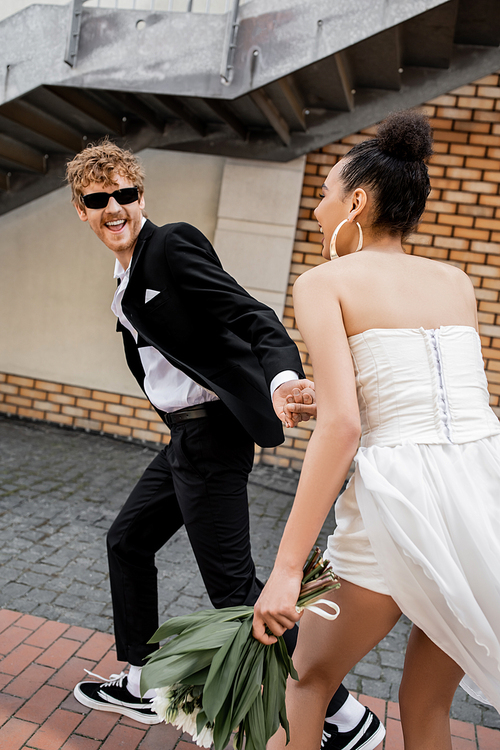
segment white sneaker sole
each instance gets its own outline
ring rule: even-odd
[[[94,700],[83,693],[77,684],[74,689],[73,693],[76,700],[80,703],[92,709],[122,714],[142,724],[153,725],[161,723],[162,719],[155,714],[151,715],[142,714],[139,710],[116,704],[102,702]]]
[[[365,740],[362,744],[358,744],[363,738],[370,726],[372,722],[377,720],[374,714],[369,714],[356,735],[343,748],[343,750],[370,750],[375,750],[383,740],[386,734],[385,727],[380,723],[374,734]]]
[[[359,750],[374,750],[383,740],[385,736],[386,732],[385,728],[381,723],[375,733],[363,744],[359,746]]]

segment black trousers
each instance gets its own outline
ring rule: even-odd
[[[158,627],[158,603],[156,553],[184,524],[211,602],[215,608],[255,603],[263,586],[257,578],[251,553],[247,488],[248,476],[253,464],[254,444],[252,439],[221,401],[207,404],[208,416],[172,426],[170,444],[161,450],[143,474],[108,532],[107,542],[117,655],[118,659],[141,667],[145,658],[155,647],[146,643]],[[297,632],[287,631],[288,649],[293,650]],[[342,687],[336,703],[343,704],[347,693]]]

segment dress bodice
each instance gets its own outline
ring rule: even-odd
[[[361,447],[368,447],[373,445],[394,446],[408,442],[433,444],[452,443],[461,444],[500,433],[500,423],[490,407],[479,336],[471,326],[446,326],[435,330],[415,329],[372,329],[350,337],[349,342],[354,364],[362,430]]]

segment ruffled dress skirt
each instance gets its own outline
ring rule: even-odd
[[[500,712],[500,426],[490,409],[484,418],[484,392],[481,398],[481,410],[471,398],[479,393],[461,383],[459,391],[453,392],[457,375],[453,353],[459,343],[460,358],[477,359],[477,344],[470,328],[452,327],[438,331],[440,377],[436,378],[436,356],[432,349],[433,340],[426,331],[397,331],[398,349],[406,343],[412,353],[423,342],[423,349],[410,365],[412,374],[423,357],[430,369],[429,387],[436,387],[423,403],[431,403],[431,417],[424,420],[432,433],[421,443],[422,393],[390,383],[386,396],[387,372],[381,380],[380,369],[390,353],[390,370],[394,371],[394,332],[366,332],[350,340],[355,366],[364,438],[355,458],[355,471],[346,490],[336,502],[337,529],[329,539],[326,554],[338,576],[362,587],[393,597],[403,613],[466,672],[462,686],[477,699],[493,704]],[[388,417],[384,419],[384,404],[393,415],[389,432],[399,429],[396,444],[386,446]],[[410,402],[419,401],[417,426]],[[411,375],[416,390],[421,388],[423,373],[417,369],[418,385]],[[444,388],[445,397],[440,405],[439,382]],[[406,394],[395,402],[391,395]],[[457,441],[468,436],[475,439]]]

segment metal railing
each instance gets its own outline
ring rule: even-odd
[[[149,12],[154,11],[207,13],[221,14],[226,13],[232,9],[234,4],[234,0],[87,0],[85,4],[85,8],[106,8],[130,10],[141,10]],[[240,0],[240,6],[250,0]]]

